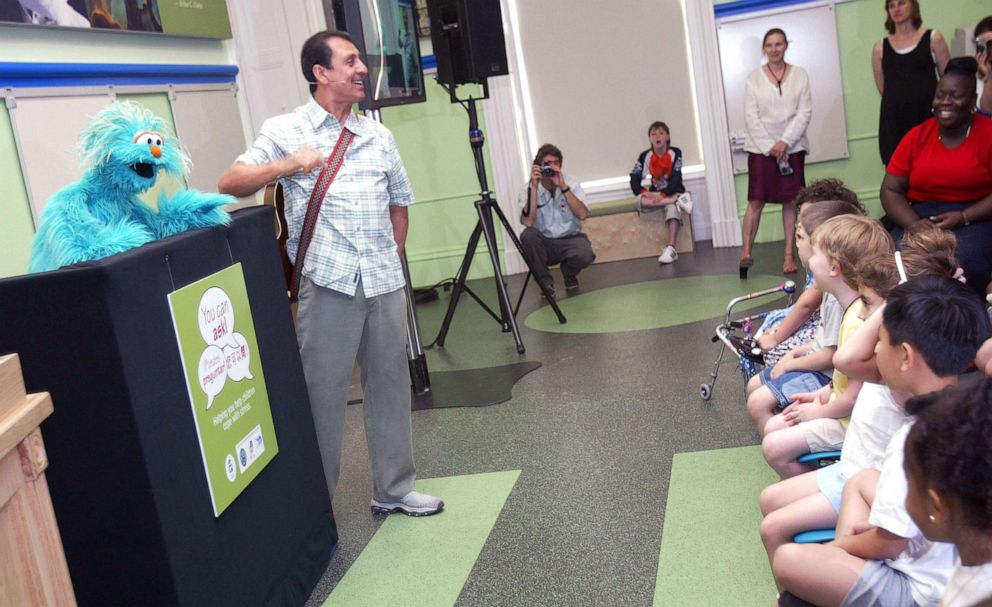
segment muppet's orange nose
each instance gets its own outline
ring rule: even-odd
[[[159,146],[153,145],[151,147],[150,145],[150,150],[153,156],[157,158],[160,158],[162,154],[161,148]]]

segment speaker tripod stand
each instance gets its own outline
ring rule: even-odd
[[[469,138],[481,191],[481,198],[474,203],[478,217],[477,223],[469,239],[468,246],[453,288],[448,308],[436,341],[439,346],[443,347],[457,305],[463,291],[467,293],[501,325],[503,332],[512,332],[518,353],[523,354],[525,350],[516,321],[516,316],[520,303],[519,299],[515,308],[511,305],[506,284],[500,267],[494,225],[494,212],[527,266],[529,273],[536,276],[511,225],[489,191],[482,149],[485,138],[478,126],[476,99],[470,96],[467,101],[457,99],[454,86],[449,91],[452,101],[462,103],[469,115]],[[495,277],[500,310],[498,315],[465,284],[481,236],[485,238]],[[567,321],[550,291],[540,280],[535,281],[562,325]],[[488,98],[488,85],[483,81],[484,98]]]

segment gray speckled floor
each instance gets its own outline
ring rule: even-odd
[[[515,469],[523,470],[458,599],[458,605],[650,605],[653,599],[672,453],[757,444],[759,438],[749,423],[741,397],[741,379],[731,364],[723,367],[712,401],[705,403],[698,397],[698,385],[707,378],[718,347],[709,340],[717,318],[665,329],[615,334],[576,335],[541,333],[526,328],[522,320],[542,302],[531,284],[518,317],[527,353],[518,357],[513,340],[468,297],[459,304],[445,349],[428,351],[430,370],[475,368],[526,360],[540,360],[544,365],[517,383],[511,401],[490,407],[420,411],[413,413],[414,441],[419,476],[426,478]],[[339,550],[307,605],[320,605],[375,532],[379,523],[369,513],[371,482],[360,407],[348,409],[341,477],[333,504],[341,539]],[[595,265],[580,275],[583,290],[669,277],[734,273],[739,249],[714,249],[706,242],[671,266],[660,266],[653,258]],[[417,308],[426,344],[434,339],[449,297],[443,292],[440,300]],[[781,266],[781,242],[756,246],[753,272],[776,273]],[[496,302],[491,279],[472,283],[483,298]],[[523,277],[508,280],[514,302]]]

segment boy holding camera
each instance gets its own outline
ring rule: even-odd
[[[530,180],[520,193],[521,221],[525,227],[519,238],[525,255],[536,278],[554,295],[554,281],[548,267],[555,264],[560,264],[566,290],[578,289],[577,274],[592,263],[596,259],[589,240],[581,230],[581,223],[588,215],[588,210],[583,200],[585,194],[578,181],[562,173],[562,155],[560,150],[552,144],[544,144],[539,149],[535,157]]]

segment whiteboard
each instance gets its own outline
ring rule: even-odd
[[[68,184],[78,181],[83,173],[79,160],[78,138],[80,134],[98,112],[116,101],[114,95],[107,92],[92,94],[69,94],[54,90],[52,96],[15,96],[15,103],[10,112],[16,146],[36,228],[42,211],[52,195]],[[216,192],[219,177],[247,147],[234,88],[229,87],[222,90],[177,90],[172,93],[173,118],[180,141],[192,160],[189,187],[208,192]],[[185,185],[181,178],[160,176],[157,185],[139,198],[154,207],[160,189],[170,195]],[[227,206],[226,210],[257,204],[252,196]]]
[[[37,227],[41,212],[51,196],[66,185],[78,181],[84,173],[79,162],[79,149],[77,144],[79,135],[97,113],[114,102],[114,97],[104,94],[43,97],[18,97],[10,115],[27,193],[30,200],[32,213]]]
[[[176,130],[184,148],[191,158],[191,167],[188,179],[189,187],[204,192],[216,192],[219,178],[247,148],[235,88],[224,90],[177,91],[172,98],[172,107]],[[245,206],[256,204],[254,197],[248,197],[226,207],[228,211]]]
[[[744,116],[746,80],[749,74],[763,64],[762,38],[769,29],[777,27],[785,31],[789,42],[786,61],[804,68],[809,75],[813,112],[807,135],[810,147],[806,162],[811,163],[845,158],[849,156],[835,13],[832,2],[796,5],[759,13],[729,16],[718,21],[717,26],[721,67],[729,130],[728,137],[735,174],[747,173],[747,154],[742,150],[747,130]]]

